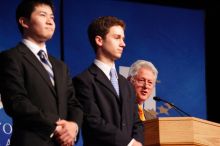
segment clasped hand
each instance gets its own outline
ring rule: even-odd
[[[61,145],[62,146],[73,146],[75,143],[76,138],[77,134],[78,128],[76,123],[64,120],[60,120],[55,123],[57,124],[54,135],[56,139]]]

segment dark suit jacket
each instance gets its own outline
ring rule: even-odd
[[[89,69],[85,71],[73,79],[76,91],[76,95],[83,106],[84,112],[84,120],[82,128],[82,133],[84,141],[84,146],[125,146],[134,138],[139,141],[143,143],[143,126],[138,116],[137,110],[137,106],[135,103],[135,97],[133,89],[129,82],[122,76],[118,75],[119,79],[120,97],[118,97],[116,92],[110,81],[106,76],[96,65],[92,64]]]
[[[82,112],[81,107],[78,101],[75,97],[75,92],[72,84],[72,80],[64,63],[50,56],[49,59],[52,65],[55,78],[55,87],[52,85],[47,72],[41,63],[36,57],[24,44],[20,43],[16,47],[1,53],[0,58],[0,91],[4,108],[7,114],[12,117],[13,123],[13,131],[11,139],[11,145],[20,146],[50,146],[56,145],[53,139],[50,138],[50,134],[55,130],[55,123],[59,118],[74,121],[80,126],[82,121]]]

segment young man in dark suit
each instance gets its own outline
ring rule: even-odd
[[[16,12],[16,18],[18,26],[23,38],[21,42],[15,47],[1,53],[0,58],[0,91],[3,104],[7,114],[12,117],[13,125],[13,131],[11,139],[11,146],[71,146],[74,144],[79,127],[82,121],[82,112],[80,104],[75,97],[75,92],[72,84],[72,80],[68,72],[67,66],[62,62],[47,54],[46,46],[45,42],[51,38],[55,30],[54,15],[54,10],[53,3],[49,0],[23,0],[18,6]]]
[[[128,80],[116,72],[111,72],[112,69],[115,70],[115,61],[121,57],[125,44],[124,40],[125,36],[124,34],[125,24],[123,21],[115,17],[109,16],[104,16],[93,21],[88,28],[88,34],[90,42],[96,54],[96,57],[93,64],[85,71],[73,79],[76,91],[76,95],[83,106],[84,114],[84,120],[82,128],[82,133],[84,142],[84,146],[142,146],[143,142],[143,126],[138,116],[137,110],[137,106],[135,103],[135,95],[132,87]],[[113,84],[110,80],[114,80]]]

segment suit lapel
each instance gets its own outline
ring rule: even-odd
[[[125,115],[129,113],[130,113],[133,109],[131,102],[133,99],[133,102],[135,98],[134,93],[132,90],[132,86],[128,85],[130,84],[123,76],[119,74],[118,76],[119,78],[119,82],[120,94],[121,104],[120,109],[121,107],[121,113],[123,118],[129,121],[131,119],[126,119],[129,118]]]
[[[61,71],[62,71],[56,62],[53,58],[49,56],[49,59],[53,67],[54,77],[54,81],[56,89],[56,91],[58,99],[57,98],[58,102],[59,103],[63,103],[58,100],[63,100],[58,97],[63,97],[61,96],[61,92],[60,89],[64,89],[62,88],[63,84],[61,82],[60,78],[62,78],[62,76],[63,76]],[[58,107],[59,109],[59,106]]]
[[[119,74],[118,73],[119,83],[120,96],[122,103],[126,103],[123,101],[125,101],[128,96],[129,98],[129,96],[128,94],[127,96],[128,92],[126,89],[128,88],[123,87],[127,84],[124,83],[123,77]]]
[[[118,99],[119,99],[117,94],[113,86],[110,81],[106,76],[101,70],[102,69],[100,69],[94,64],[92,64],[89,69],[92,74],[94,75],[95,79],[99,82],[104,86],[110,90],[116,97]]]
[[[23,55],[26,60],[36,69],[44,80],[48,85],[54,94],[56,95],[55,89],[54,88],[51,82],[47,72],[41,63],[36,57],[24,44],[20,44],[18,50],[19,48],[19,50]]]

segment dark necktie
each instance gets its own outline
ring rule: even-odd
[[[119,86],[117,77],[117,73],[115,68],[111,68],[110,73],[110,80],[113,86],[116,91],[116,92],[119,97]]]
[[[46,56],[46,53],[42,50],[41,49],[38,53],[38,54],[43,65],[47,72],[48,72],[49,76],[50,79],[53,86],[54,86],[54,74],[52,68],[52,66]]]

